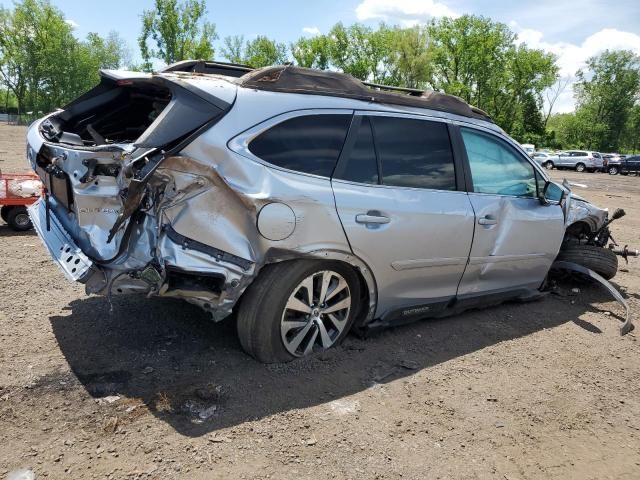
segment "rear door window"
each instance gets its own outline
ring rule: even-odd
[[[251,141],[249,149],[253,154],[271,164],[294,171],[328,177],[331,175],[344,143],[352,116],[344,114],[319,114],[296,117],[286,120],[270,128]]]
[[[452,150],[446,123],[415,119],[379,116],[371,116],[375,141],[375,147],[380,160],[381,168],[381,184],[392,186],[445,190],[456,190],[455,171]]]
[[[336,178],[359,183],[372,184],[379,184],[379,173],[371,123],[369,117],[364,117],[358,129],[356,139],[344,169],[341,173],[336,172]]]

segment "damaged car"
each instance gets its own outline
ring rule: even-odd
[[[284,362],[333,347],[351,331],[361,332],[511,300],[538,298],[554,261],[578,262],[610,279],[617,271],[617,254],[606,247],[610,239],[608,213],[573,195],[567,185],[557,185],[487,114],[456,97],[440,93],[365,84],[345,74],[285,66],[252,70],[243,66],[188,60],[153,74],[102,70],[102,83],[64,108],[36,121],[28,131],[27,159],[45,184],[45,196],[28,210],[37,232],[68,279],[83,283],[88,294],[111,295],[142,293],[152,296],[177,297],[200,306],[218,322],[234,313],[242,349],[261,362]]]

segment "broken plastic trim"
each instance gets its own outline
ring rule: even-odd
[[[186,249],[190,249],[204,253],[213,257],[217,260],[233,264],[241,268],[245,271],[249,270],[253,263],[253,262],[208,245],[202,243],[184,236],[174,230],[171,226],[167,226],[166,229],[167,236],[170,240]]]
[[[624,335],[628,333],[632,330],[633,326],[630,315],[630,310],[629,306],[624,298],[611,283],[595,272],[583,266],[571,262],[557,261],[553,263],[552,268],[557,269],[573,271],[586,275],[597,281],[607,289],[612,295],[626,310],[626,320],[620,327],[620,335]]]

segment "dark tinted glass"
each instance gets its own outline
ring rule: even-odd
[[[443,190],[456,190],[456,185],[453,158],[446,124],[421,120],[407,119],[388,117],[371,117],[375,134],[377,151],[381,161],[382,175],[382,183],[386,185],[425,188]]]
[[[298,117],[287,120],[271,128],[253,140],[249,146],[250,152],[273,165],[301,172],[330,177],[343,145],[351,118],[351,115],[340,115],[328,114]]]
[[[356,140],[347,162],[345,169],[339,178],[355,182],[371,184],[378,184],[379,182],[377,163],[370,120],[364,117],[358,131]]]

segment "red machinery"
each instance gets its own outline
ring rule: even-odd
[[[32,225],[28,215],[26,207],[36,201],[42,194],[43,186],[38,176],[33,173],[4,173],[0,172],[0,215],[5,222],[13,229],[17,231],[23,231],[31,229]]]

